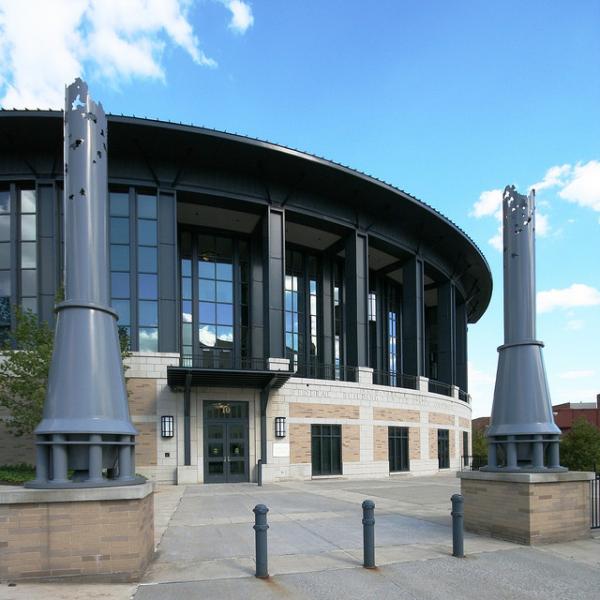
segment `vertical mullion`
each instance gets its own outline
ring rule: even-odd
[[[139,350],[138,313],[138,276],[137,253],[137,208],[135,188],[131,186],[128,188],[129,202],[129,208],[130,258],[130,292],[129,296],[130,308],[130,346],[132,350]]]
[[[232,254],[233,292],[232,296],[233,304],[233,360],[232,366],[236,367],[241,364],[241,337],[242,333],[241,314],[241,268],[239,256],[239,239],[232,239]]]

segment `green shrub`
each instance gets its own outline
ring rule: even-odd
[[[0,483],[16,485],[23,485],[25,482],[35,478],[35,467],[24,463],[20,464],[14,465],[0,465]]]

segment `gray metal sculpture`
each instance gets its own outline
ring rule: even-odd
[[[504,298],[504,344],[498,348],[499,358],[490,427],[487,432],[488,442],[488,465],[481,470],[512,472],[531,472],[566,471],[559,463],[559,442],[560,430],[554,422],[551,402],[542,355],[543,342],[536,340],[535,236],[535,190],[527,196],[516,193],[515,186],[506,186],[503,195]]]
[[[42,421],[36,429],[36,479],[28,483],[27,487],[44,488],[98,487],[142,483],[146,479],[135,476],[134,453],[136,431],[130,419],[121,361],[116,313],[109,307],[109,279],[107,211],[107,122],[102,106],[90,99],[86,82],[78,79],[66,89],[64,153],[65,166],[64,207],[65,229],[65,301],[58,304],[55,342]]]

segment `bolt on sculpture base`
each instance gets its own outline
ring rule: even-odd
[[[102,106],[91,100],[86,83],[78,79],[66,89],[64,156],[65,164],[64,208],[65,220],[65,301],[57,305],[56,336],[42,421],[36,429],[36,479],[25,485],[31,488],[67,488],[117,486],[143,483],[146,479],[135,475],[135,438],[137,431],[131,423],[122,367],[116,314],[109,306],[109,282],[107,212],[107,122]]]
[[[488,438],[488,465],[481,471],[542,473],[567,471],[559,463],[559,444],[560,430],[554,422],[550,397],[542,355],[543,343],[536,339],[535,238],[535,193],[533,189],[529,196],[518,194],[513,186],[506,186],[503,195],[504,296],[504,344],[498,348],[499,358],[490,427],[486,434]]]

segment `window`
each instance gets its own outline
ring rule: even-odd
[[[140,192],[133,193],[128,189],[112,190],[109,195],[111,294],[111,304],[118,314],[119,335],[127,335],[132,347],[144,352],[157,352],[159,327],[158,318],[158,210],[156,194]]]
[[[343,265],[339,262],[334,263],[333,292],[334,316],[334,354],[335,380],[343,379],[344,351],[344,341],[343,337],[344,325],[343,315],[344,311]]]
[[[317,258],[314,256],[308,256],[308,263],[309,297],[309,334],[310,338],[309,353],[309,362],[311,369],[311,374],[316,376],[316,370],[318,363],[319,354],[318,343],[318,325],[319,321],[318,306],[318,291],[319,287]]]
[[[284,296],[286,357],[290,360],[291,369],[297,369],[299,363],[303,363],[302,357],[303,349],[303,338],[301,325],[304,311],[302,294],[304,290],[304,273],[303,256],[300,252],[292,250],[286,250],[286,270]]]
[[[11,229],[11,204],[10,191],[8,188],[0,189],[0,342],[4,338],[11,326],[11,298],[12,294],[11,275],[11,237],[10,233]]]
[[[439,469],[444,469],[449,468],[449,431],[446,429],[438,429],[438,465]]]
[[[408,428],[404,427],[388,427],[388,442],[389,468],[390,472],[409,471],[409,436]]]
[[[312,476],[342,474],[341,453],[341,425],[311,425],[311,442]]]
[[[393,311],[388,311],[388,367],[390,374],[390,378],[389,385],[393,386],[397,386],[397,314]]]
[[[180,257],[181,305],[181,337],[182,357],[186,366],[192,366],[193,344],[193,316],[192,277],[192,240],[190,232],[182,232],[180,240]]]

